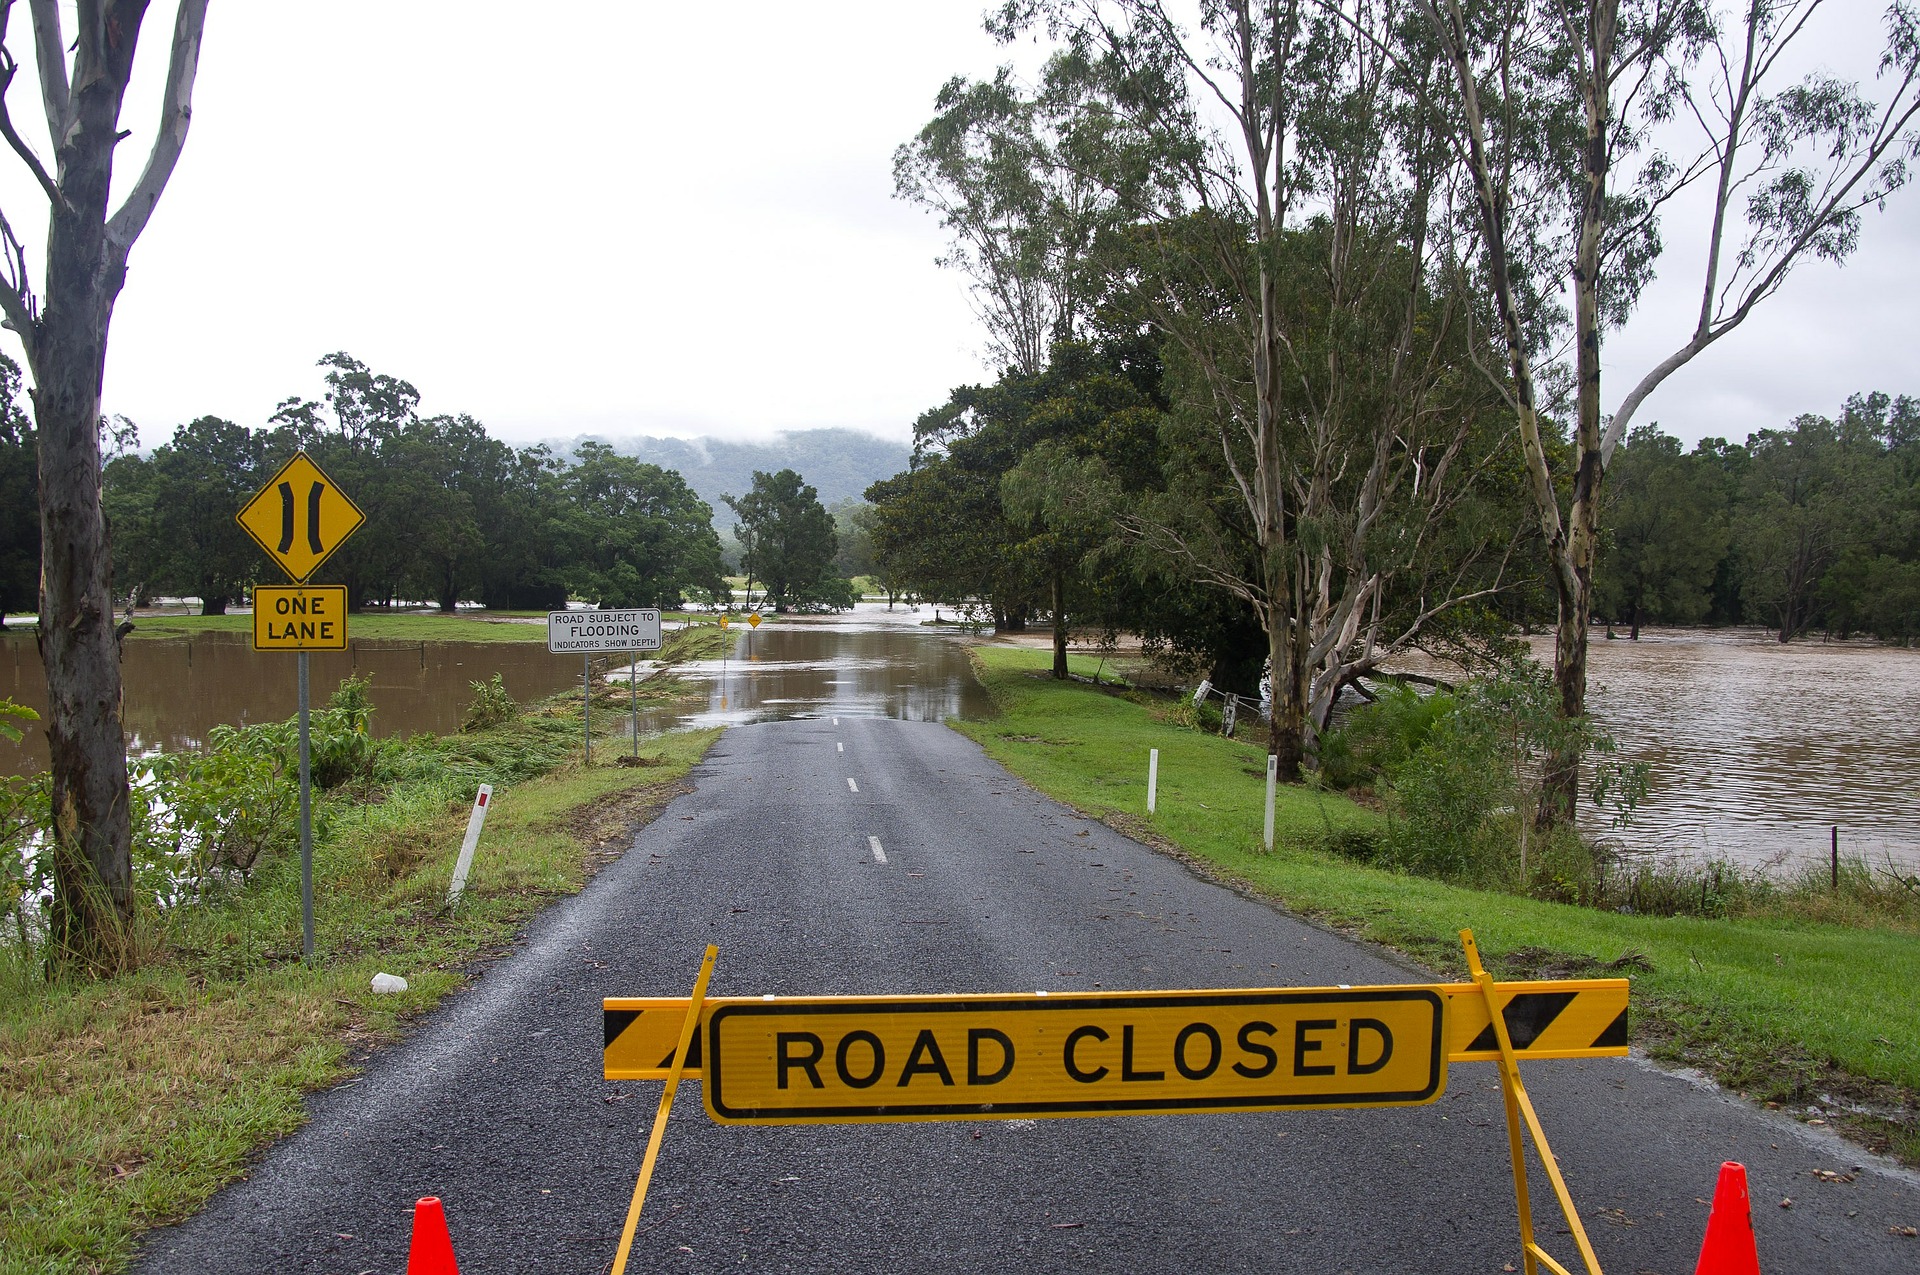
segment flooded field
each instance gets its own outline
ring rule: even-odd
[[[1798,642],[1783,647],[1761,630],[1646,632],[1640,641],[1593,641],[1591,709],[1628,755],[1650,763],[1652,796],[1624,835],[1595,822],[1587,829],[1635,850],[1780,868],[1824,859],[1835,824],[1843,853],[1914,871],[1920,862],[1920,652],[1855,643]],[[836,714],[931,720],[990,712],[987,696],[971,674],[964,634],[922,624],[931,613],[866,603],[849,615],[771,620],[757,632],[742,627],[725,658],[682,666],[677,673],[705,687],[704,705],[692,712],[641,711],[638,732]],[[283,719],[296,709],[292,658],[252,652],[242,636],[127,644],[127,722],[134,750],[194,748],[214,723]],[[468,683],[501,673],[511,694],[525,701],[579,685],[579,659],[548,654],[542,644],[370,643],[312,659],[316,702],[349,672],[372,677],[377,732],[452,731],[471,694]],[[31,635],[0,637],[0,693],[42,708],[45,691]],[[35,731],[19,746],[0,744],[0,770],[17,771],[44,766],[44,744]],[[1550,659],[1549,642],[1538,639],[1535,654]]]
[[[125,644],[122,667],[130,752],[197,748],[212,725],[284,720],[297,711],[296,656],[252,651],[247,635],[220,633],[175,640],[130,641]],[[370,726],[376,735],[417,732],[446,733],[457,729],[461,713],[472,698],[470,683],[500,673],[509,692],[521,700],[538,698],[580,682],[579,658],[549,654],[542,643],[390,642],[355,640],[350,651],[312,653],[310,681],[313,703],[321,704],[345,676],[370,677],[376,710]],[[9,632],[0,637],[0,693],[43,712],[47,703],[44,675],[32,632]],[[46,766],[45,736],[36,725],[19,745],[0,742],[0,773],[26,773]]]
[[[1597,630],[1590,652],[1590,708],[1627,754],[1651,764],[1655,789],[1624,841],[1635,848],[1756,865],[1826,859],[1831,827],[1838,825],[1841,853],[1920,870],[1920,651],[1859,643],[1799,641],[1783,646],[1763,629],[1643,631],[1640,641],[1608,640]],[[1535,643],[1535,657],[1551,660],[1551,639]]]
[[[963,639],[949,630],[921,626],[930,613],[865,603],[850,615],[771,620],[756,632],[743,625],[725,658],[680,666],[679,675],[706,686],[706,704],[692,715],[644,711],[638,716],[641,735],[684,725],[703,726],[836,713],[929,720],[988,711],[986,696],[971,674]],[[293,656],[253,651],[245,635],[215,634],[180,640],[128,642],[123,665],[130,751],[195,749],[214,724],[287,719],[298,708]],[[371,678],[375,734],[454,731],[472,694],[470,683],[500,673],[514,698],[525,701],[580,686],[581,657],[549,654],[542,643],[365,642],[355,639],[352,651],[311,656],[311,686],[316,705],[349,673]],[[46,703],[44,677],[31,632],[0,635],[0,693],[42,711]],[[0,773],[21,773],[45,767],[45,738],[35,727],[18,746],[0,742]],[[624,674],[623,661],[613,656],[595,665]]]
[[[1595,628],[1589,656],[1589,709],[1626,756],[1649,764],[1653,790],[1627,830],[1616,830],[1588,806],[1581,812],[1582,828],[1629,851],[1790,871],[1811,862],[1826,864],[1834,826],[1843,856],[1860,856],[1876,867],[1920,868],[1920,652],[1862,642],[1824,643],[1815,638],[1782,646],[1767,630],[1643,630],[1640,641],[1608,640]],[[1530,641],[1535,659],[1551,663],[1552,638],[1538,635]],[[1457,670],[1412,658],[1405,668],[1456,677]]]

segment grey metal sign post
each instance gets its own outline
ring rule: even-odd
[[[660,610],[650,609],[556,611],[548,613],[548,650],[555,653],[579,653],[583,655],[583,723],[585,760],[591,763],[590,706],[591,685],[590,674],[591,656],[596,653],[659,650],[663,644]],[[632,693],[637,753],[637,694]]]
[[[299,842],[301,865],[301,892],[304,960],[311,966],[314,961],[314,920],[310,763],[310,730],[309,654],[302,649],[297,659],[298,715],[299,824]]]

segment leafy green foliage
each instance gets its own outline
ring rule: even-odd
[[[204,416],[182,426],[147,458],[131,453],[117,457],[107,467],[102,499],[115,530],[115,579],[128,591],[149,595],[162,593],[200,597],[203,614],[223,614],[230,603],[241,602],[261,563],[261,554],[234,517],[264,479],[265,436],[216,417]]]
[[[1596,569],[1596,610],[1618,623],[1748,622],[1774,628],[1783,642],[1816,627],[1841,638],[1860,631],[1908,645],[1920,639],[1920,399],[1875,393],[1851,395],[1835,420],[1807,413],[1783,430],[1758,430],[1742,445],[1709,438],[1683,456],[1677,441],[1650,426],[1635,429],[1617,454],[1609,477],[1608,540]]]
[[[469,683],[475,696],[463,713],[460,725],[461,732],[482,730],[497,726],[511,719],[517,711],[517,704],[504,686],[502,675],[496,671],[490,682],[476,680]]]
[[[617,454],[608,445],[588,441],[575,450],[576,463],[561,476],[567,545],[575,565],[567,574],[575,593],[606,607],[674,607],[689,588],[720,589],[723,572],[718,539],[711,526],[711,508],[697,497],[678,474]]]
[[[249,584],[277,573],[233,520],[238,508],[294,450],[304,448],[367,515],[367,523],[316,573],[316,583],[345,583],[353,608],[424,598],[448,612],[475,599],[500,609],[555,609],[572,594],[606,606],[675,606],[688,590],[717,591],[722,575],[710,510],[675,472],[617,454],[603,443],[584,443],[568,461],[539,445],[515,452],[468,415],[420,417],[418,389],[340,352],[321,359],[327,389],[322,401],[287,398],[263,431],[204,416],[184,426],[148,457],[122,455],[106,466],[103,497],[115,530],[116,578],[124,590],[199,596],[210,615],[245,597]],[[23,455],[0,421],[0,492]],[[0,604],[19,606],[4,579],[12,558],[0,552]],[[6,391],[6,365],[0,365],[0,396]]]
[[[1645,793],[1648,778],[1644,764],[1618,762],[1612,740],[1585,718],[1570,720],[1561,715],[1557,688],[1546,670],[1524,659],[1468,684],[1449,701],[1416,708],[1401,697],[1359,712],[1373,715],[1377,724],[1361,733],[1383,764],[1394,821],[1382,845],[1385,859],[1398,866],[1447,879],[1529,893],[1543,889],[1550,895],[1580,902],[1599,877],[1598,863],[1570,825],[1542,831],[1535,822],[1551,767],[1559,758],[1586,758],[1591,800],[1624,824]]]
[[[833,519],[818,499],[817,491],[790,468],[775,472],[754,471],[752,489],[742,497],[725,496],[724,501],[740,520],[733,530],[742,548],[741,567],[751,583],[756,579],[763,583],[777,613],[796,608],[804,610],[840,610],[852,607],[851,585],[833,571],[839,546]]]
[[[1375,702],[1354,709],[1343,726],[1322,736],[1318,755],[1322,779],[1336,789],[1384,788],[1393,776],[1399,774],[1428,740],[1436,726],[1458,707],[1454,694],[1440,689],[1426,695],[1403,683],[1384,687]]]
[[[1678,440],[1659,432],[1657,425],[1635,428],[1617,454],[1609,472],[1603,516],[1609,533],[1595,573],[1595,607],[1604,614],[1622,616],[1636,638],[1641,623],[1696,624],[1711,610],[1714,575],[1730,544],[1725,488],[1705,453],[1683,455]]]

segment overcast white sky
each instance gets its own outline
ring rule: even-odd
[[[318,356],[339,349],[417,384],[426,412],[469,412],[512,441],[586,433],[762,436],[780,429],[843,425],[899,438],[954,385],[987,375],[962,279],[932,264],[944,243],[933,217],[891,198],[891,151],[927,121],[938,86],[953,73],[984,74],[1006,56],[978,27],[983,0],[530,4],[451,0],[213,0],[187,152],[133,259],[110,342],[105,408],[136,420],[149,447],[181,421],[209,412],[257,427],[286,395],[319,396]],[[1920,393],[1914,337],[1920,287],[1920,200],[1912,190],[1867,226],[1861,251],[1844,270],[1810,264],[1747,327],[1668,382],[1641,415],[1688,439],[1778,425],[1801,411],[1831,411],[1856,388]],[[1693,308],[1676,259],[1608,353],[1611,399],[1685,335]],[[173,5],[157,3],[142,45],[148,72],[129,98],[123,180],[143,161]],[[11,157],[0,152],[0,200],[37,250],[43,206]],[[46,153],[23,14],[10,38],[25,66],[8,100],[26,135]],[[1840,0],[1836,59],[1849,63],[1878,38],[1876,0]]]

